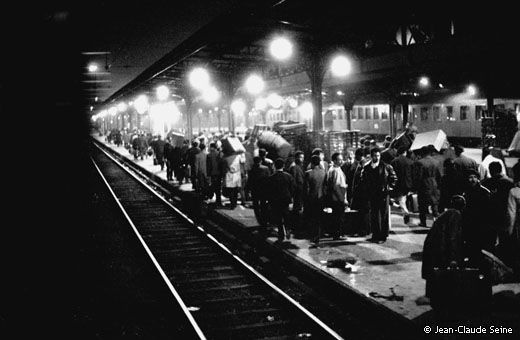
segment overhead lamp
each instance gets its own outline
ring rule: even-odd
[[[116,115],[118,111],[117,107],[113,106],[114,107],[110,107],[108,110],[109,114],[111,115],[109,116],[114,116]]]
[[[291,98],[288,99],[289,106],[292,108],[296,108],[298,106],[298,102],[297,99],[291,97]]]
[[[122,102],[118,104],[117,108],[119,112],[125,112],[127,108],[127,105],[123,102]]]
[[[143,114],[147,111],[149,106],[148,101],[148,99],[146,95],[140,95],[134,102],[134,106],[139,114]]]
[[[428,77],[423,76],[423,77],[420,78],[419,83],[421,87],[425,87],[429,86],[429,82],[430,84]]]
[[[335,57],[334,57],[331,63],[331,71],[334,76],[339,77],[344,77],[351,73],[351,63],[349,59],[345,56],[343,55],[339,55]]]
[[[246,105],[244,101],[240,99],[238,99],[232,102],[230,107],[232,112],[237,115],[241,115],[245,112],[246,108]]]
[[[286,60],[292,55],[293,47],[292,43],[286,38],[284,37],[275,37],[271,42],[269,48],[269,50],[272,56],[279,60]]]
[[[259,94],[263,90],[265,85],[263,79],[259,76],[255,74],[253,74],[248,77],[245,84],[246,88],[249,93],[254,95]]]
[[[98,69],[98,68],[97,64],[93,63],[92,63],[88,65],[88,71],[91,73],[93,73],[97,71]]]
[[[472,96],[476,94],[477,92],[477,88],[473,85],[468,85],[467,89],[467,93]]]
[[[271,93],[267,98],[267,101],[269,105],[276,109],[280,108],[283,100],[282,97],[275,93]]]
[[[197,89],[202,90],[208,87],[209,85],[210,79],[209,74],[207,70],[201,67],[196,67],[198,68],[193,69],[189,75],[189,81],[192,87],[196,88]]]
[[[162,101],[168,99],[170,92],[169,88],[168,87],[164,85],[161,85],[157,87],[156,91],[156,95],[158,99]]]
[[[220,97],[220,92],[213,86],[212,86],[204,89],[202,96],[205,101],[209,103],[215,103]]]

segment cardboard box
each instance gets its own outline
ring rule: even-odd
[[[417,134],[410,148],[412,151],[420,149],[424,146],[433,145],[437,151],[448,148],[449,146],[446,134],[442,130],[434,130]]]

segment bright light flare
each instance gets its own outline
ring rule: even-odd
[[[120,102],[122,103],[119,103],[117,107],[119,112],[125,112],[127,110],[127,106],[124,102]]]
[[[146,95],[140,95],[134,102],[134,106],[135,108],[139,114],[143,114],[148,110],[149,106],[148,99]]]
[[[351,62],[346,56],[340,55],[334,58],[331,63],[331,71],[334,76],[339,77],[344,77],[351,73]]]
[[[289,98],[288,102],[290,107],[294,109],[295,108],[298,106],[298,100],[294,98]]]
[[[209,74],[207,70],[201,67],[200,67],[193,69],[189,75],[189,81],[192,87],[197,88],[195,89],[203,90],[208,87],[210,82],[210,78]]]
[[[467,93],[471,96],[475,95],[477,92],[477,88],[473,85],[469,85],[467,88]]]
[[[425,87],[429,86],[430,83],[428,77],[421,77],[419,81],[419,83],[421,87]]]
[[[109,114],[111,115],[109,116],[114,116],[116,115],[118,111],[117,107],[113,106],[114,107],[110,107],[108,110]]]
[[[282,97],[275,93],[271,93],[267,98],[267,101],[270,106],[276,109],[280,108],[282,105],[283,100]]]
[[[274,39],[273,39],[271,43],[270,44],[269,50],[272,56],[279,60],[285,60],[289,58],[292,54],[293,50],[293,46],[292,44],[287,38],[283,37],[278,37]]]
[[[249,93],[254,95],[258,94],[263,91],[265,84],[263,80],[259,75],[253,74],[247,78],[245,85],[247,90]]]
[[[88,71],[91,73],[93,73],[97,71],[98,69],[98,65],[94,63],[92,63],[88,65]]]
[[[164,85],[160,85],[162,86],[157,87],[156,91],[156,95],[159,100],[162,101],[167,100],[170,94],[170,91],[168,87]]]
[[[241,115],[245,112],[246,108],[246,105],[244,101],[240,99],[239,99],[232,102],[230,107],[232,112],[237,115]]]
[[[213,86],[205,88],[202,95],[202,96],[204,100],[208,103],[215,103],[220,97],[220,92]]]

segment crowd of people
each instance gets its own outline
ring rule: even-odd
[[[361,147],[342,153],[332,153],[329,164],[322,149],[315,148],[307,161],[302,151],[296,151],[287,159],[270,159],[266,149],[255,149],[252,139],[240,138],[246,152],[225,154],[222,149],[222,138],[233,138],[234,134],[206,136],[202,133],[191,141],[155,136],[135,133],[123,133],[122,140],[136,159],[146,157],[149,149],[161,171],[165,165],[168,182],[175,179],[178,184],[191,183],[195,191],[211,204],[222,206],[222,196],[229,198],[228,209],[236,209],[240,197],[242,206],[253,208],[259,225],[277,227],[279,243],[293,236],[309,238],[317,248],[324,237],[340,240],[350,236],[366,237],[369,242],[383,243],[387,240],[390,228],[389,211],[392,205],[401,210],[404,224],[410,224],[411,210],[416,203],[419,216],[419,226],[431,228],[425,243],[423,269],[423,278],[428,281],[433,267],[458,263],[464,258],[469,258],[477,265],[481,258],[481,249],[495,254],[519,276],[520,270],[519,217],[520,205],[520,162],[513,167],[513,179],[508,177],[501,151],[490,148],[484,150],[481,164],[464,155],[464,148],[457,145],[440,152],[430,145],[411,152],[409,146],[393,147],[389,140],[385,141],[386,148],[380,148],[372,139],[360,140]],[[433,217],[434,226],[427,226],[427,216]],[[448,248],[440,257],[437,252],[444,247]]]

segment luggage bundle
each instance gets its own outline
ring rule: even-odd
[[[288,157],[293,147],[283,137],[278,134],[271,131],[262,131],[258,138],[257,143],[258,147],[266,149],[270,155],[275,154],[277,157],[286,158]]]
[[[222,150],[225,155],[229,155],[243,153],[245,152],[245,148],[237,137],[228,137],[223,139],[222,140]]]

